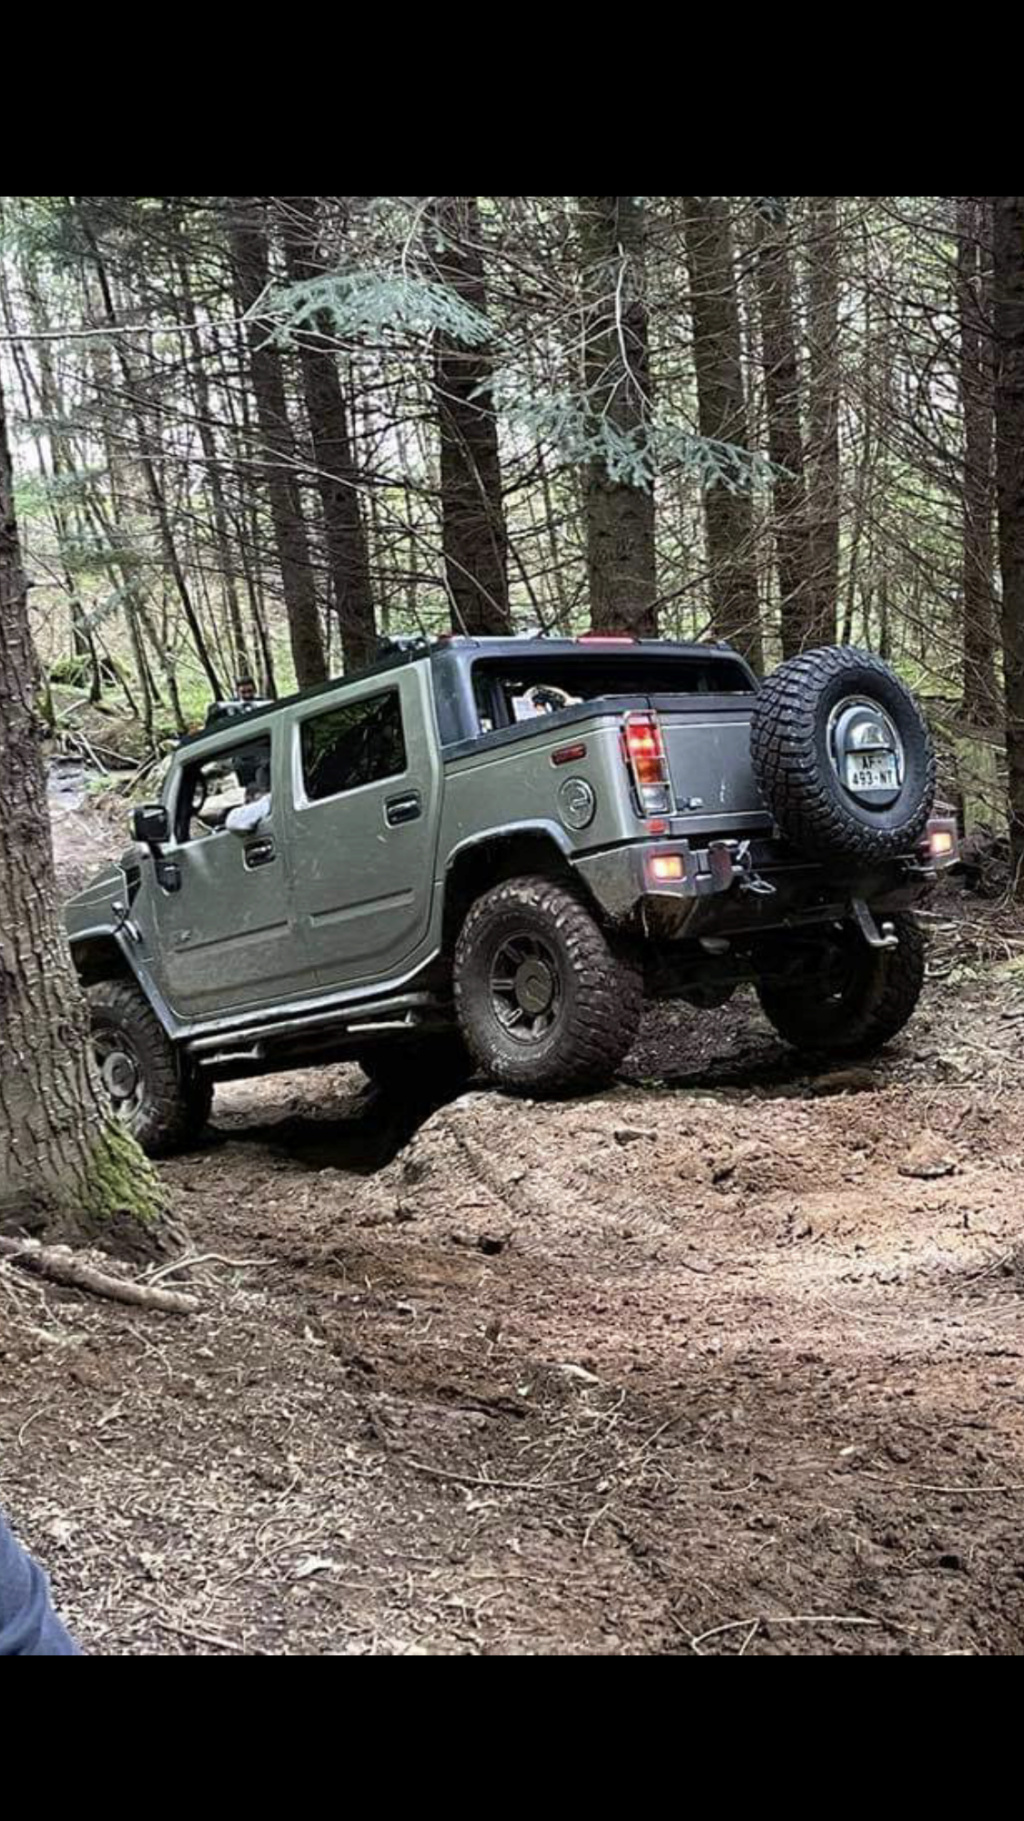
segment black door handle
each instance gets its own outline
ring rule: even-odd
[[[419,791],[412,791],[386,799],[385,805],[385,815],[387,823],[391,826],[396,826],[416,820],[422,813],[422,801]]]
[[[269,839],[265,839],[247,843],[244,848],[244,866],[250,870],[269,864],[276,859],[276,849],[273,841]]]

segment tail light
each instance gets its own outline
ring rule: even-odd
[[[648,817],[670,813],[673,807],[670,777],[660,720],[653,711],[628,714],[624,719],[622,734],[624,753],[641,813]]]
[[[577,636],[576,643],[583,644],[614,645],[634,645],[639,642],[634,635],[616,632],[591,632]]]

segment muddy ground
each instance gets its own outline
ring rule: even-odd
[[[50,1569],[61,1606],[87,1649],[99,1652],[877,1654],[1016,1654],[1024,1643],[1024,1212],[1024,931],[973,912],[935,920],[928,999],[903,1038],[868,1070],[807,1075],[745,999],[713,1014],[656,1010],[614,1092],[544,1107],[474,1091],[443,1108],[388,1105],[348,1067],[223,1088],[206,1147],[166,1167],[195,1259],[166,1281],[191,1285],[203,1302],[198,1317],[155,1316],[43,1287],[8,1266],[0,1274],[0,1446],[4,1501]]]

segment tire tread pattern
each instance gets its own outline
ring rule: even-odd
[[[127,1031],[143,1065],[147,1098],[130,1128],[145,1152],[154,1157],[168,1155],[190,1145],[200,1135],[209,1117],[213,1096],[212,1082],[200,1076],[185,1077],[177,1054],[140,989],[130,981],[103,981],[86,989],[94,1023],[98,1015],[106,1014],[106,1021]]]
[[[468,912],[456,945],[454,973],[455,1002],[464,1038],[474,1058],[490,1079],[510,1091],[536,1095],[570,1093],[600,1086],[611,1079],[633,1043],[640,1024],[644,995],[642,973],[629,956],[617,952],[591,913],[569,887],[542,876],[507,879],[476,900]],[[524,1058],[508,1056],[491,1042],[487,1018],[478,1018],[472,963],[494,919],[519,910],[556,933],[573,976],[573,991],[566,995],[568,1015],[555,1043],[541,1061],[524,1048]]]
[[[794,1047],[807,1053],[853,1056],[869,1053],[881,1047],[901,1031],[916,1009],[924,983],[926,955],[924,937],[912,912],[895,912],[891,918],[899,944],[891,950],[867,950],[868,964],[864,966],[859,1003],[848,1000],[838,1007],[835,1029],[826,1035],[821,1027],[821,1001],[817,992],[804,996],[788,987],[776,990],[760,983],[756,989],[763,1011],[779,1034]]]

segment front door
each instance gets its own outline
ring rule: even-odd
[[[267,733],[217,752],[183,769],[171,809],[175,840],[165,848],[165,858],[179,869],[180,889],[169,892],[154,881],[152,893],[162,988],[174,1013],[187,1020],[211,1017],[295,996],[312,985],[307,955],[292,913],[287,858],[278,835],[280,814],[278,781],[272,770],[271,734]]]
[[[309,951],[322,987],[396,979],[415,965],[427,938],[433,894],[433,867],[440,802],[440,768],[429,685],[422,666],[412,665],[385,678],[370,678],[314,710],[297,710],[292,736],[292,810],[290,828],[296,906],[303,920]]]

